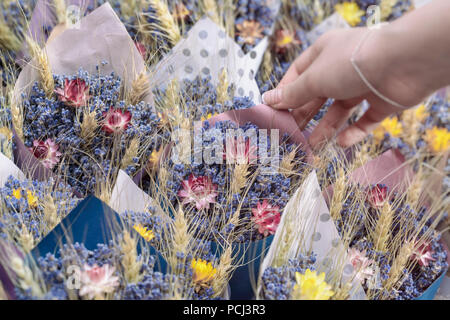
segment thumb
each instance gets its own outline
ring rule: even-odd
[[[277,109],[294,109],[302,106],[313,99],[318,97],[317,92],[312,84],[312,72],[305,72],[298,77],[295,81],[278,87],[263,94],[262,99],[263,99],[263,103]]]

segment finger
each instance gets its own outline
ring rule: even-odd
[[[336,133],[346,122],[349,118],[353,111],[354,107],[360,103],[362,99],[358,98],[344,101],[336,101],[332,104],[327,112],[312,133],[310,139],[310,143],[313,149],[318,149],[324,144],[328,142]]]
[[[291,112],[298,125],[300,129],[300,130],[304,130],[306,126],[317,113],[326,101],[328,99],[324,98],[316,98],[300,108],[295,109]]]
[[[294,109],[300,107],[319,96],[318,88],[316,84],[317,73],[313,71],[313,66],[304,73],[299,76],[296,80],[281,87],[278,87],[263,94],[262,99],[263,103],[277,109]]]
[[[294,81],[310,66],[320,53],[320,49],[318,45],[313,45],[306,50],[297,58],[294,61],[286,73],[283,77],[278,86],[278,87],[283,86]]]
[[[358,121],[344,130],[340,133],[337,139],[337,143],[341,146],[345,148],[349,147],[362,140],[377,127],[380,123],[388,114],[378,112],[377,110],[381,108],[376,108],[372,106],[366,112]]]

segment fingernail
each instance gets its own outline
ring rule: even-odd
[[[274,89],[264,93],[262,96],[263,103],[267,105],[273,105],[279,103],[281,100],[281,89]]]

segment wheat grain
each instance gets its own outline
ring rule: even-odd
[[[121,263],[124,270],[125,279],[129,283],[135,283],[139,282],[142,278],[142,274],[140,272],[143,262],[138,259],[137,246],[137,239],[132,237],[128,231],[124,231],[123,238],[121,244],[121,248],[122,256]]]

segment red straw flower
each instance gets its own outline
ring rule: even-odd
[[[373,208],[382,208],[387,199],[388,188],[386,186],[378,184],[370,189],[367,195],[367,200]]]
[[[205,209],[209,209],[210,203],[215,203],[215,201],[217,186],[213,184],[210,178],[206,176],[195,177],[192,173],[188,180],[184,180],[182,183],[182,188],[178,193],[179,197],[183,198],[182,204],[195,203],[195,205],[198,210]]]
[[[103,113],[104,120],[103,121],[103,125],[102,129],[108,133],[122,133],[127,129],[132,117],[131,112],[127,111],[123,112],[122,110],[118,109],[110,108],[109,111]]]
[[[38,159],[39,159],[45,168],[51,169],[60,161],[61,154],[58,150],[59,146],[50,139],[45,140],[47,141],[34,140],[33,147],[29,148],[30,152]]]
[[[275,234],[279,224],[281,218],[278,206],[273,207],[269,204],[267,200],[264,200],[262,204],[258,201],[257,208],[252,209],[253,216],[252,220],[257,227],[259,232],[265,236],[271,235]]]
[[[431,256],[435,253],[431,250],[431,245],[428,243],[424,243],[422,244],[416,248],[414,253],[411,257],[411,259],[416,260],[417,260],[419,265],[422,266],[428,266],[430,262],[430,261],[434,261],[437,260]]]
[[[244,137],[240,136],[239,137],[227,138],[225,150],[223,157],[229,164],[244,164],[253,163],[257,158],[257,147],[253,145],[250,145],[250,140],[248,139],[244,141]]]
[[[59,100],[71,106],[75,107],[79,107],[86,106],[90,97],[89,94],[89,88],[86,84],[84,80],[76,78],[78,79],[71,80],[65,79],[64,88],[59,88],[55,89],[55,93],[59,96]]]

